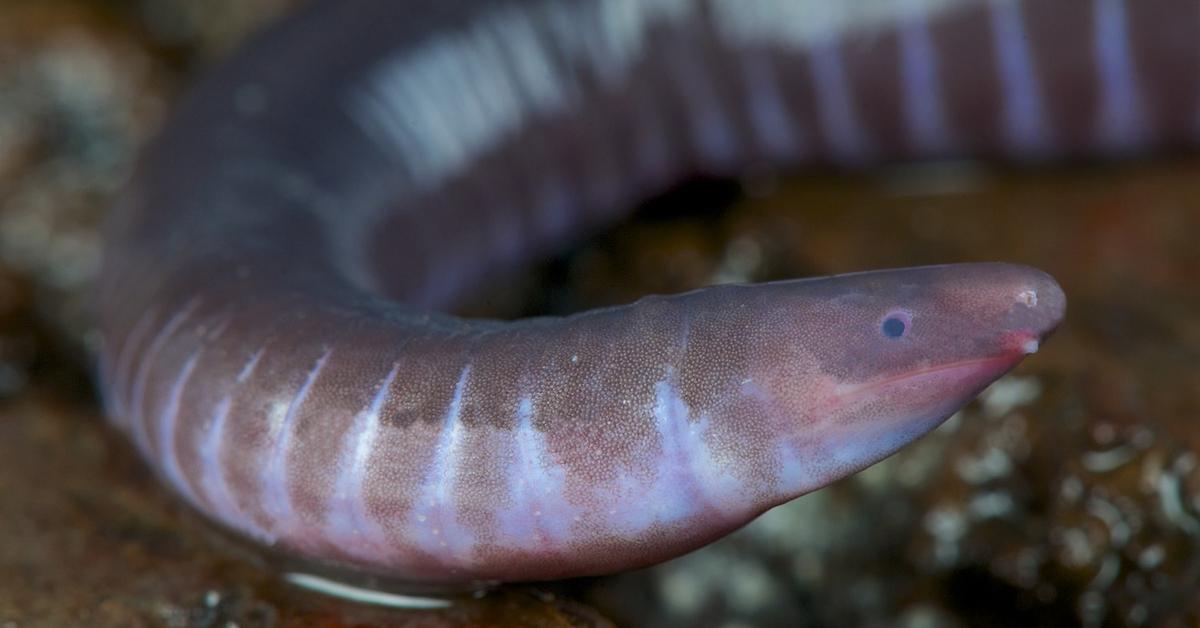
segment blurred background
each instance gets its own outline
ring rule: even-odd
[[[1200,160],[1189,157],[1012,171],[961,164],[897,167],[864,174],[748,174],[742,181],[699,181],[653,200],[634,219],[535,269],[519,282],[517,312],[565,312],[723,281],[751,281],[930,263],[1000,260],[1034,264],[1058,278],[1071,299],[1068,320],[1043,350],[932,435],[853,478],[776,509],[736,534],[694,554],[648,570],[593,580],[506,589],[442,613],[413,613],[361,607],[283,585],[266,562],[214,530],[158,485],[127,443],[104,423],[90,382],[88,293],[101,249],[97,229],[143,143],[155,132],[184,87],[258,27],[296,2],[282,0],[0,0],[0,627],[83,626],[662,625],[734,626],[1200,626],[1200,248]]]

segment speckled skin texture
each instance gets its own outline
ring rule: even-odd
[[[538,3],[441,4],[427,12],[366,1],[316,4],[261,40],[195,92],[153,148],[113,217],[101,295],[105,345],[101,366],[111,414],[171,484],[199,508],[232,528],[309,556],[437,585],[605,573],[662,560],[729,532],[763,510],[870,464],[931,428],[1007,369],[1058,323],[1065,303],[1053,280],[1027,268],[999,265],[930,268],[750,287],[722,287],[564,318],[501,323],[458,319],[427,309],[447,305],[490,268],[512,264],[599,224],[650,190],[695,171],[731,174],[750,163],[792,164],[807,158],[855,163],[890,156],[1133,149],[1172,142],[1187,123],[1154,88],[1128,85],[1130,50],[1094,45],[1093,33],[1125,32],[1140,16],[1113,2],[1097,2],[1071,22],[1060,14],[1033,21],[1018,3],[914,3],[897,17],[799,39],[755,27],[726,29],[721,4],[646,3],[631,20],[604,22],[614,37],[593,48],[567,46],[576,34],[560,11],[603,12],[604,3],[574,2],[554,11]],[[920,45],[941,46],[950,26],[996,33],[994,76],[981,75],[997,98],[956,97],[954,61],[940,62],[944,101],[911,87],[932,63]],[[1086,132],[1054,120],[1059,72],[1097,78]],[[1025,23],[1073,25],[1054,42],[1080,59],[1043,67],[1036,80],[1012,73],[1049,42],[1021,37]],[[909,334],[897,340],[880,335],[881,321],[898,308],[912,318]],[[914,60],[880,71],[878,60],[890,44]],[[955,113],[988,121],[990,136],[955,122]],[[1143,35],[1128,46],[1153,59],[1155,41]],[[494,75],[515,89],[496,92]]]

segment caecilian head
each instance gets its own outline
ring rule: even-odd
[[[813,282],[795,302],[794,343],[780,343],[795,359],[800,383],[772,382],[773,396],[792,428],[779,453],[785,479],[800,493],[874,463],[932,429],[1035,350],[1057,326],[1065,313],[1065,295],[1053,279],[1037,269],[1007,264],[965,264],[843,275]]]

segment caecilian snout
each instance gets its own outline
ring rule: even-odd
[[[1061,287],[1055,279],[1045,272],[1033,268],[1021,267],[1022,276],[1012,291],[1012,302],[1009,312],[1007,329],[1015,333],[1023,332],[1029,337],[1024,340],[1026,353],[1032,353],[1043,340],[1056,329],[1063,319],[1066,309],[1066,297]]]

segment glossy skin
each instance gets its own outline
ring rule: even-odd
[[[854,14],[822,4],[697,2],[592,0],[396,3],[377,0],[316,2],[258,40],[196,89],[146,155],[113,217],[100,290],[102,384],[110,414],[168,483],[205,514],[250,537],[315,560],[439,587],[599,574],[653,563],[703,545],[773,506],[866,467],[929,430],[1034,349],[1061,320],[1066,302],[1051,278],[1022,266],[987,264],[900,270],[750,286],[723,286],[570,316],[506,322],[466,320],[437,312],[492,269],[519,264],[611,220],[644,195],[693,173],[735,174],[748,165],[792,166],[809,159],[856,165],[879,159],[974,154],[1036,157],[1148,149],[1189,141],[1200,84],[1200,19],[1164,19],[1169,3],[1084,2],[1070,11],[1040,3],[913,0]]]

